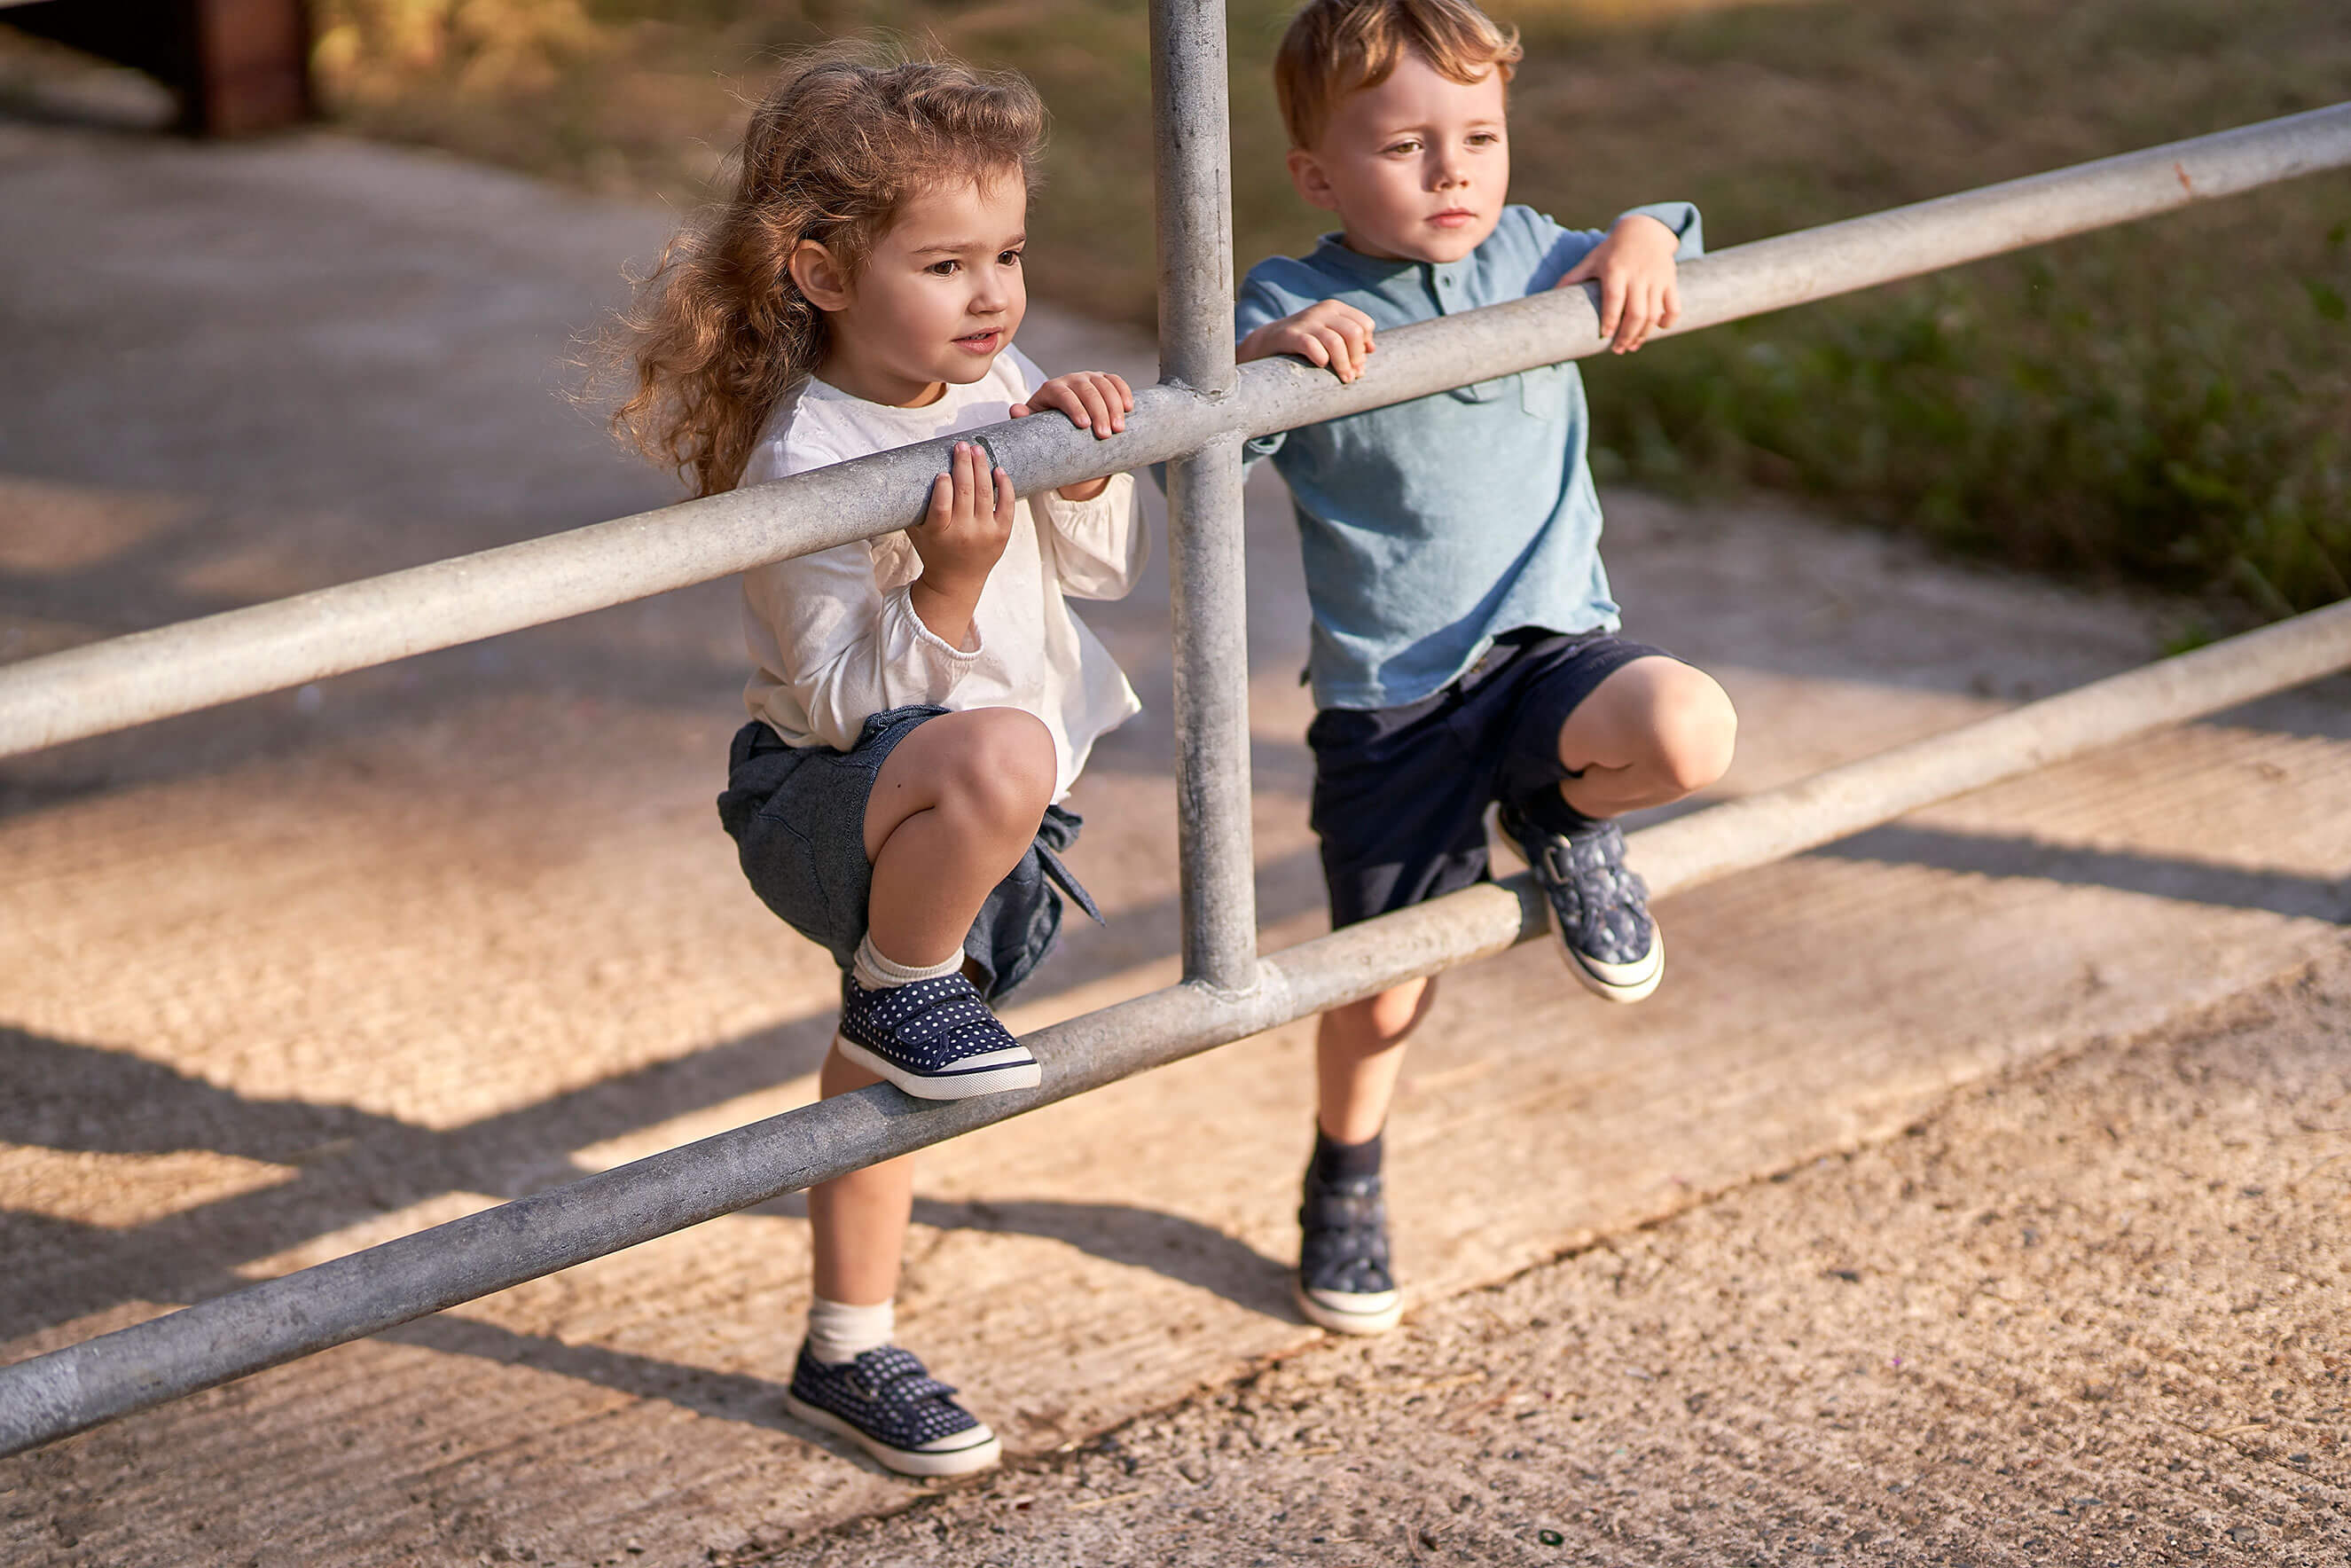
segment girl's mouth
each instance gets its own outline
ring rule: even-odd
[[[954,341],[959,348],[975,352],[992,352],[1000,346],[1002,335],[1000,329],[992,329],[956,338]]]

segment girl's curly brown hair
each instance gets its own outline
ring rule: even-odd
[[[634,389],[611,417],[615,434],[660,465],[674,467],[699,497],[733,488],[778,402],[820,362],[827,349],[827,321],[793,284],[788,262],[802,240],[820,242],[852,277],[906,200],[949,182],[1016,174],[1033,187],[1046,115],[1034,88],[1016,74],[984,76],[953,61],[936,59],[884,65],[833,55],[805,59],[788,68],[752,112],[739,153],[739,186],[712,224],[674,236],[622,317],[606,355]]]

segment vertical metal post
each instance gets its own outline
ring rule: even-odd
[[[1255,989],[1258,975],[1249,752],[1247,631],[1240,437],[1228,434],[1167,465],[1184,964],[1186,977],[1232,994]],[[1223,0],[1153,0],[1151,12],[1155,131],[1155,162],[1162,380],[1213,398],[1229,394],[1235,379],[1226,22]]]

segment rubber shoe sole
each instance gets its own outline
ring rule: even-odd
[[[973,1060],[975,1065],[943,1077],[913,1074],[837,1032],[833,1047],[846,1060],[884,1079],[912,1097],[937,1101],[957,1100],[1019,1089],[1040,1087],[1041,1081],[1041,1065],[1021,1047],[1017,1052],[1023,1060],[990,1066],[991,1060],[1016,1054],[1011,1051],[997,1051]]]
[[[1382,1334],[1395,1328],[1401,1320],[1402,1304],[1399,1291],[1388,1291],[1352,1298],[1366,1304],[1361,1308],[1335,1304],[1331,1296],[1343,1301],[1350,1299],[1332,1291],[1318,1296],[1293,1276],[1292,1288],[1295,1303],[1309,1322],[1332,1333],[1359,1336]]]
[[[1661,929],[1653,928],[1651,950],[1636,963],[1622,965],[1608,964],[1576,953],[1559,931],[1555,912],[1549,918],[1566,966],[1586,989],[1606,1000],[1621,1004],[1637,1003],[1653,994],[1661,983],[1665,962],[1665,945]]]
[[[854,1443],[887,1469],[900,1474],[920,1477],[938,1477],[967,1474],[997,1466],[1001,1458],[1001,1443],[992,1433],[966,1447],[943,1449],[902,1449],[878,1440],[831,1412],[806,1402],[788,1392],[783,1398],[786,1409],[795,1418]]]

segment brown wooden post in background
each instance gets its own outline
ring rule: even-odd
[[[308,67],[310,34],[303,0],[45,0],[11,5],[0,0],[0,23],[141,69],[172,88],[180,100],[179,130],[198,136],[235,136],[279,129],[309,118],[313,110]]]

